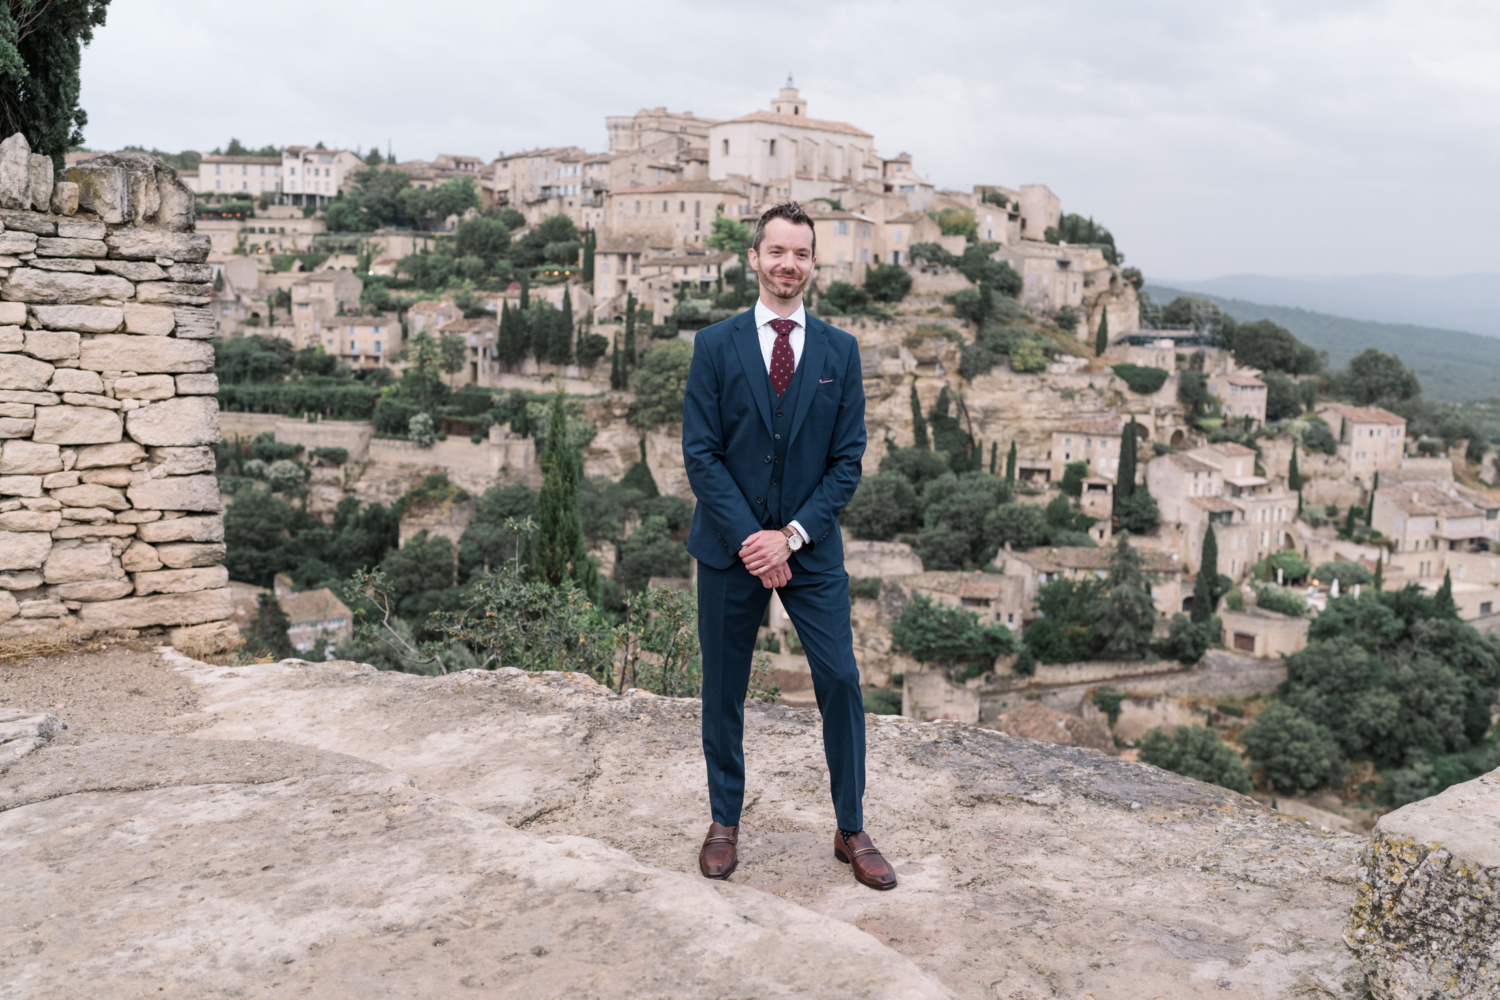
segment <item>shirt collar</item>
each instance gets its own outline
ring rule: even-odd
[[[774,313],[761,301],[757,299],[754,310],[754,317],[757,328],[763,327],[774,319],[780,318]],[[787,318],[797,324],[801,329],[806,330],[806,318],[805,307],[799,304],[797,310]]]

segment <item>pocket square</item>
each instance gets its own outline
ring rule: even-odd
[[[827,384],[831,383],[836,380],[831,378],[829,379],[820,379],[818,384]]]

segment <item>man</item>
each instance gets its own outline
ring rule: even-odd
[[[897,877],[863,830],[862,803],[865,769],[864,710],[852,645],[848,585],[837,518],[858,484],[866,441],[861,367],[855,338],[804,313],[803,295],[814,273],[816,241],[813,221],[799,205],[790,202],[769,209],[758,222],[748,259],[759,278],[760,296],[754,309],[698,332],[685,395],[682,442],[687,472],[697,501],[687,548],[698,561],[699,629],[703,660],[703,741],[713,818],[698,861],[706,878],[726,878],[735,868],[745,777],[743,746],[744,704],[757,634],[773,589],[778,592],[810,660],[837,823],[833,850],[863,884],[879,889],[893,888]]]

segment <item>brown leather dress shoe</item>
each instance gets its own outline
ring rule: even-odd
[[[897,879],[894,871],[875,847],[867,833],[862,831],[851,835],[846,843],[840,833],[835,831],[834,856],[841,862],[850,864],[857,881],[866,886],[879,890],[891,889],[897,885]]]
[[[724,826],[712,821],[707,836],[700,851],[699,860],[700,870],[705,877],[712,879],[723,879],[728,877],[737,867],[737,826]]]

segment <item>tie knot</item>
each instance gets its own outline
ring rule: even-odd
[[[793,321],[789,319],[778,319],[771,320],[769,324],[776,333],[780,336],[788,336],[796,328],[797,324]]]

